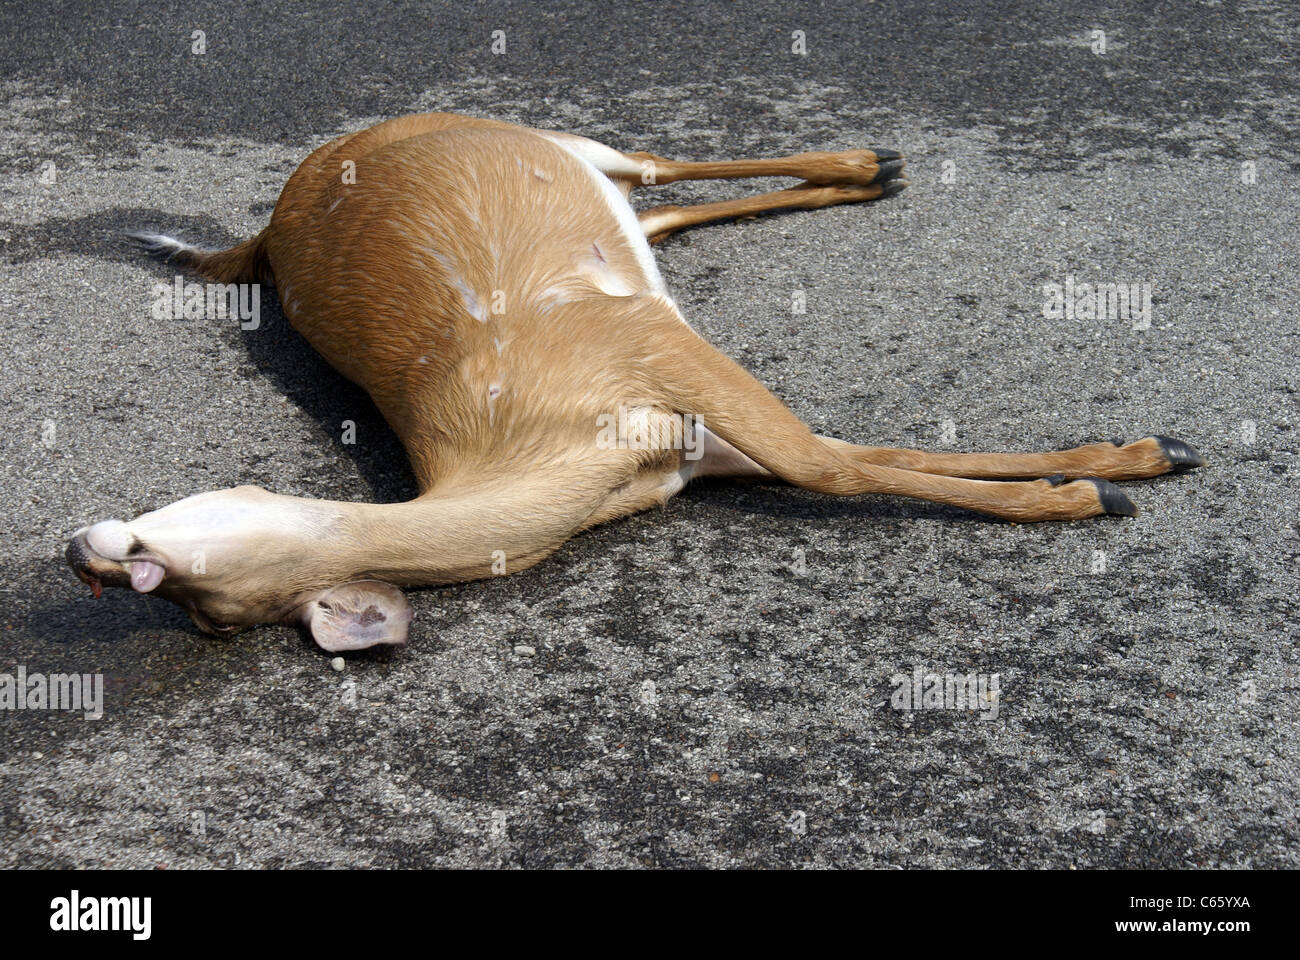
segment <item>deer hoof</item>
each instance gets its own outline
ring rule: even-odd
[[[1192,446],[1182,441],[1164,436],[1157,435],[1152,437],[1158,444],[1162,453],[1169,462],[1173,472],[1182,472],[1207,465],[1208,461]]]
[[[871,182],[878,183],[895,179],[898,174],[904,167],[905,161],[901,159],[895,159],[893,160],[883,161],[878,164],[878,172]]]
[[[1095,485],[1100,503],[1106,515],[1133,517],[1138,516],[1138,508],[1122,491],[1118,486],[1107,480],[1095,478],[1083,478]]]
[[[899,179],[887,181],[881,185],[881,192],[878,199],[883,199],[893,195],[905,189],[908,185],[908,181]]]

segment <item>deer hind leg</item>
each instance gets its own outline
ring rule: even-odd
[[[854,150],[837,153],[810,153],[764,160],[738,160],[700,163],[672,161],[639,152],[627,156],[642,163],[642,183],[661,184],[685,180],[742,178],[766,176],[800,176],[804,182],[791,188],[733,200],[689,206],[663,205],[638,213],[644,233],[653,245],[685,227],[780,209],[812,209],[840,204],[879,199],[897,193],[908,185],[901,177],[905,159],[895,151]]]
[[[896,151],[858,149],[838,152],[810,152],[776,158],[695,162],[671,160],[644,152],[629,153],[624,155],[638,165],[635,185],[667,184],[684,180],[735,179],[777,176],[797,178],[815,185],[831,185],[835,184],[864,186],[898,178],[904,165],[904,157]]]
[[[891,195],[904,188],[907,182],[900,180],[890,180],[868,185],[849,185],[819,186],[807,183],[793,188],[731,200],[687,206],[663,205],[639,212],[638,219],[645,235],[652,244],[657,244],[682,228],[720,220],[751,215],[776,209],[814,209],[834,205],[872,200]]]
[[[883,150],[853,150],[834,153],[816,152],[769,159],[698,162],[674,161],[645,152],[625,153],[585,137],[538,130],[541,135],[588,162],[613,181],[626,198],[633,187],[671,183],[684,180],[723,179],[781,176],[801,178],[803,182],[792,188],[734,200],[683,207],[668,204],[641,212],[638,216],[649,242],[656,244],[683,227],[781,209],[813,209],[838,204],[867,201],[889,196],[908,186],[901,176],[905,160],[899,152]]]
[[[604,174],[617,181],[627,190],[635,186],[661,185],[685,180],[734,179],[774,176],[797,178],[813,185],[850,185],[865,186],[897,179],[901,174],[905,160],[898,151],[861,149],[837,152],[809,152],[777,158],[747,159],[706,162],[675,161],[645,152],[625,153],[591,139],[571,134],[537,130],[538,134],[591,163]]]

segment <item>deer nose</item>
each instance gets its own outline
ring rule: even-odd
[[[84,539],[87,546],[99,556],[115,560],[124,560],[136,545],[136,540],[127,528],[126,524],[119,520],[107,520],[95,524],[84,531]]]
[[[93,562],[96,558],[94,551],[87,543],[84,529],[73,536],[65,551],[65,559],[78,578],[90,587],[94,596],[98,599],[102,594],[102,581],[100,575],[93,566]]]
[[[69,566],[77,573],[89,572],[92,555],[85,540],[84,532],[77,532],[69,542],[65,551],[65,559]]]
[[[80,580],[89,585],[96,597],[100,596],[102,586],[134,586],[142,592],[148,592],[160,582],[163,569],[159,564],[146,560],[129,560],[132,551],[138,548],[138,542],[121,521],[109,520],[82,529],[73,535],[65,550],[65,559]]]

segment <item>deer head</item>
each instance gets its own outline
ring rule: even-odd
[[[107,520],[79,530],[68,544],[65,557],[79,577],[99,597],[102,587],[126,587],[170,600],[186,611],[201,631],[225,637],[261,623],[303,623],[319,645],[329,651],[355,650],[382,644],[405,644],[412,610],[399,589],[389,583],[357,576],[346,558],[359,533],[349,505],[281,496],[252,485],[195,495],[127,522]]]

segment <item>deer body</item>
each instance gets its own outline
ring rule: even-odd
[[[770,476],[832,494],[878,492],[932,499],[1023,521],[1136,512],[1106,480],[1148,476],[1204,462],[1188,446],[1162,438],[1033,455],[934,454],[854,445],[815,436],[769,392],[691,330],[663,285],[648,240],[696,223],[779,207],[815,207],[876,198],[899,189],[897,156],[865,151],[707,164],[676,163],[646,154],[625,154],[583,138],[443,113],[397,119],[333,141],[313,153],[289,179],[266,231],[229,251],[205,254],[165,237],[146,237],[151,248],[219,282],[274,281],[287,318],[334,367],[368,391],[408,452],[421,494],[405,505],[307,501],[246,487],[194,496],[130,522],[105,521],[74,534],[67,557],[83,580],[158,593],[184,606],[204,630],[223,632],[262,622],[301,619],[327,650],[404,642],[411,611],[395,586],[454,582],[527,568],[586,527],[663,503],[697,475]],[[798,188],[698,208],[662,207],[637,215],[625,199],[650,171],[652,181],[774,174],[804,177]],[[673,444],[603,443],[599,424],[613,421]],[[184,560],[198,548],[207,558],[202,572],[187,571]],[[1031,484],[958,478],[1049,476]]]

